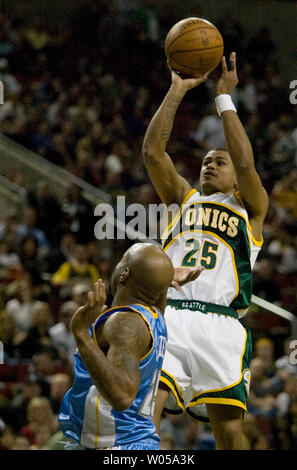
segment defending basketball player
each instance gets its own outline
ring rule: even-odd
[[[114,271],[112,278],[112,288],[114,299],[111,308],[101,312],[106,298],[104,284],[100,279],[89,294],[87,304],[76,311],[70,325],[78,347],[74,363],[75,380],[72,387],[65,396],[58,417],[60,426],[65,436],[90,449],[114,448],[123,450],[152,449],[159,449],[159,439],[152,418],[153,410],[167,338],[167,333],[163,314],[165,307],[167,290],[170,284],[179,289],[184,283],[196,280],[203,268],[189,270],[179,269],[175,272],[169,257],[159,248],[151,244],[136,243],[126,252]]]
[[[222,73],[216,85],[216,106],[222,120],[228,149],[213,149],[203,159],[200,177],[200,192],[192,188],[188,182],[177,173],[170,157],[166,152],[166,146],[172,130],[175,115],[179,105],[187,92],[207,79],[207,74],[199,78],[183,79],[171,70],[172,83],[167,95],[148,126],[143,145],[144,162],[155,189],[165,204],[178,203],[180,211],[163,236],[163,249],[171,259],[174,266],[192,267],[201,264],[205,269],[195,282],[184,286],[178,291],[169,288],[165,316],[168,333],[168,341],[162,369],[155,413],[155,422],[158,429],[162,410],[181,413],[185,411],[194,418],[205,420],[209,418],[214,434],[217,449],[245,449],[246,443],[242,425],[250,378],[249,364],[251,353],[251,343],[250,332],[244,328],[239,320],[246,312],[250,304],[252,292],[251,270],[262,244],[262,226],[268,207],[268,198],[255,168],[252,147],[232,102],[231,95],[238,82],[236,68],[236,53],[230,54],[230,67],[228,71],[225,57],[222,58]]]

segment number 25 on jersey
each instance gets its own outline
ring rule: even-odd
[[[193,267],[197,266],[198,260],[200,256],[200,263],[198,264],[208,269],[212,269],[215,267],[217,259],[218,244],[207,240],[203,241],[203,247],[201,241],[197,239],[192,238],[185,241],[185,249],[189,250],[184,257],[182,262],[182,266],[189,267]]]

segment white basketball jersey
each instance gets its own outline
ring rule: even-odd
[[[171,299],[203,301],[233,308],[237,311],[240,317],[246,313],[251,301],[252,291],[252,278],[251,271],[264,240],[256,241],[252,234],[247,212],[242,203],[238,192],[229,196],[222,193],[216,193],[209,196],[203,196],[194,188],[188,195],[181,206],[179,212],[162,236],[162,243],[163,249],[169,257],[176,268],[181,266],[193,268],[203,265],[205,269],[196,280],[185,285],[178,291],[173,288],[168,288],[168,298]]]

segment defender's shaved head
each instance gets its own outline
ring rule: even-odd
[[[137,293],[138,296],[154,304],[160,296],[169,286],[173,280],[174,270],[172,263],[168,256],[158,246],[148,243],[136,243],[126,251],[121,260],[116,267],[112,276],[111,282],[113,295],[115,295],[118,288],[123,286],[131,292]]]

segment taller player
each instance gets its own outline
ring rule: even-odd
[[[171,70],[172,84],[161,105],[150,122],[143,142],[143,156],[145,165],[152,182],[162,201],[168,205],[176,202],[181,208],[163,236],[163,249],[171,259],[174,266],[194,267],[200,263],[205,269],[196,281],[173,292],[169,288],[165,313],[168,333],[168,342],[163,365],[155,413],[155,422],[158,429],[162,410],[181,413],[186,410],[192,417],[199,419],[209,419],[213,430],[217,449],[246,449],[246,442],[243,431],[243,416],[246,406],[250,377],[249,364],[251,353],[251,336],[239,320],[246,312],[250,304],[252,292],[252,268],[262,244],[262,226],[268,207],[268,196],[255,169],[252,147],[235,109],[230,96],[238,82],[236,67],[236,55],[233,51],[230,56],[230,66],[228,71],[225,57],[222,58],[222,73],[216,85],[216,107],[222,120],[228,149],[216,149],[209,151],[203,159],[200,177],[200,193],[178,174],[170,157],[166,152],[166,146],[172,130],[175,114],[186,92],[207,80],[207,74],[202,77],[183,79]],[[207,418],[205,414],[205,404],[207,409]]]

